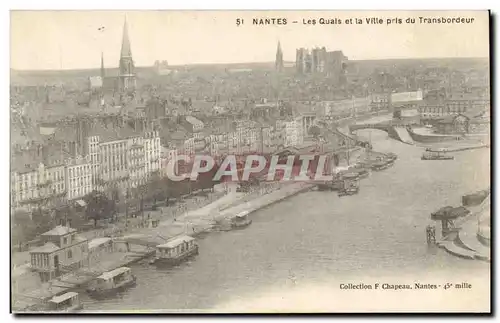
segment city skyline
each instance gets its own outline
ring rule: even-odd
[[[106,68],[116,68],[118,64],[124,22],[127,18],[132,53],[136,66],[152,66],[156,60],[166,60],[171,65],[224,64],[274,61],[278,40],[281,44],[284,61],[295,61],[295,52],[297,48],[325,47],[329,50],[342,50],[350,60],[473,57],[489,57],[488,13],[484,11],[448,12],[370,12],[363,14],[345,11],[318,12],[274,11],[127,11],[16,11],[11,13],[11,68],[18,70],[51,70],[92,69],[100,67],[102,51]],[[476,23],[446,25],[440,24],[388,25],[304,25],[303,20],[324,18],[345,20],[362,16],[366,18],[373,17],[414,17],[418,20],[419,16],[473,17]],[[287,18],[287,25],[271,26],[260,26],[250,24],[253,18]],[[236,18],[244,19],[244,25],[236,26]],[[349,31],[356,31],[356,37],[350,36]],[[446,38],[446,47],[442,44]]]

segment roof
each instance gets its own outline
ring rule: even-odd
[[[39,129],[41,135],[50,136],[48,135],[53,135],[55,133],[56,127],[52,126],[53,127],[47,126],[40,126]]]
[[[74,292],[70,292],[57,296],[54,297],[49,301],[55,303],[60,303],[67,300],[72,298],[78,295],[78,293]]]
[[[203,122],[196,118],[192,116],[187,116],[185,117],[187,122],[193,125],[199,125],[203,126]]]
[[[423,95],[422,91],[417,91],[413,92],[391,93],[391,100],[393,104],[396,103],[408,102],[415,101],[422,101],[423,97]]]
[[[40,247],[30,250],[30,253],[51,253],[60,249],[58,246],[51,242],[47,242],[46,244]]]
[[[195,239],[189,236],[181,236],[183,237],[176,238],[164,244],[156,246],[158,247],[156,248],[167,248],[169,249],[174,248],[181,244],[185,242],[189,242],[195,240]]]
[[[97,247],[106,243],[112,240],[112,239],[108,237],[103,237],[105,238],[96,238],[91,240],[88,244],[88,246],[89,250],[93,248]]]
[[[124,273],[126,272],[130,272],[131,270],[130,268],[126,267],[121,267],[114,270],[107,272],[104,273],[100,276],[98,278],[106,280],[108,280],[114,277]]]
[[[60,236],[72,233],[77,231],[76,229],[64,226],[58,225],[53,229],[49,231],[42,234],[42,236]]]
[[[88,204],[83,200],[79,199],[81,200],[77,200],[76,202],[79,206],[84,207]]]
[[[446,219],[456,219],[456,218],[464,216],[470,213],[470,212],[467,208],[460,206],[461,207],[456,207],[446,206],[431,214],[431,219],[435,220]]]
[[[236,217],[246,217],[249,213],[248,211],[244,211],[236,215]]]

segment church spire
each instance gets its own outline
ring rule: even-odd
[[[120,57],[122,58],[127,57],[132,57],[130,42],[128,32],[128,27],[126,18],[125,18],[123,30],[122,43],[121,49],[121,53]]]
[[[132,56],[130,42],[128,32],[128,27],[126,17],[125,19],[123,33],[122,44],[119,63],[120,77],[119,87],[120,91],[127,91],[135,89],[136,84],[135,73],[135,68]]]
[[[280,41],[278,41],[276,56],[275,67],[276,71],[281,72],[283,69],[283,53],[281,47]]]
[[[101,77],[104,81],[105,75],[105,70],[104,63],[103,52],[101,52],[101,67],[100,74],[101,72]]]

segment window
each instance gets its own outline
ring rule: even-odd
[[[63,244],[66,245],[67,243],[67,239],[65,236],[63,239]]]

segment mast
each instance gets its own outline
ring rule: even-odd
[[[347,141],[347,165],[349,168],[350,162],[350,138],[348,138]]]

